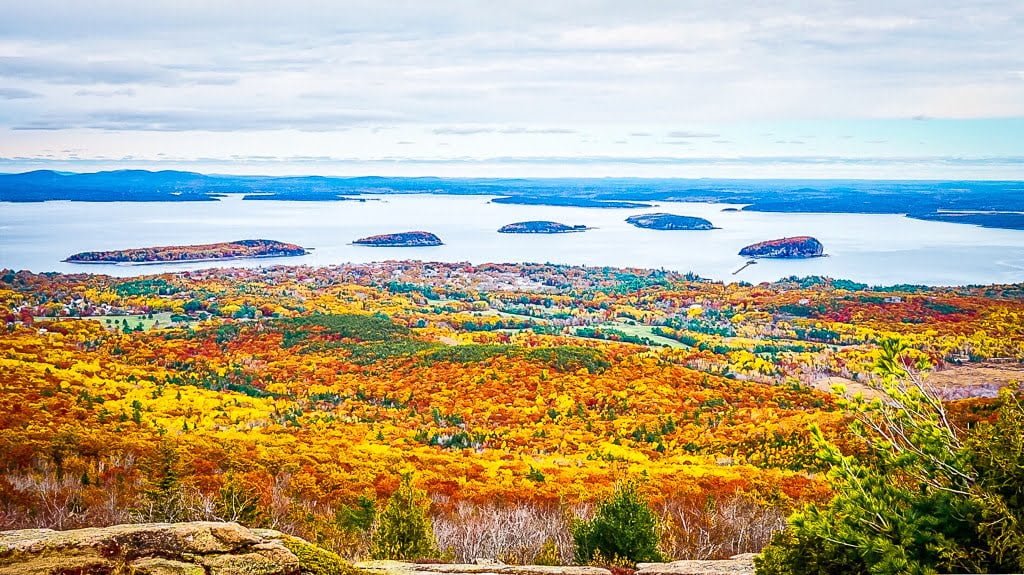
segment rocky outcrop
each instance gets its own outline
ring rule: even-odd
[[[761,242],[744,247],[738,255],[755,258],[804,258],[819,257],[823,255],[823,247],[820,241],[810,236],[796,236]]]
[[[495,561],[480,560],[473,564],[449,564],[411,563],[395,561],[372,561],[356,563],[355,567],[362,571],[377,575],[475,575],[479,574],[496,575],[611,575],[610,571],[604,568],[585,566],[551,566],[529,565],[509,565]]]
[[[642,228],[661,230],[709,230],[714,229],[713,223],[703,218],[663,213],[652,213],[628,217],[625,221],[635,226]]]
[[[363,238],[354,241],[353,244],[377,247],[410,247],[437,246],[444,245],[439,237],[432,233],[423,231],[411,231],[398,233],[376,235]]]
[[[194,522],[173,524],[161,523],[123,525],[62,531],[40,529],[0,532],[0,575],[114,575],[275,575],[326,574],[353,575],[357,572],[332,553],[320,549],[302,540],[269,530],[251,530],[234,523]]]
[[[271,530],[246,528],[234,523],[193,522],[137,524],[61,531],[40,529],[0,532],[0,575],[613,575],[609,569],[589,566],[510,565],[490,560],[479,560],[472,564],[413,563],[394,561],[370,561],[350,565],[335,554],[295,537]],[[669,563],[645,563],[638,566],[637,575],[753,575],[753,557],[751,553],[719,561],[680,561]]]
[[[664,563],[642,563],[638,565],[637,575],[754,575],[753,559],[756,554],[742,554],[723,560],[687,560]]]

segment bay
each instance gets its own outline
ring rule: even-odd
[[[704,203],[659,202],[656,208],[627,209],[530,206],[490,203],[491,197],[423,194],[366,196],[363,202],[246,201],[234,194],[216,202],[84,202],[0,203],[0,267],[18,270],[101,273],[117,276],[133,276],[214,267],[263,267],[271,265],[323,265],[407,259],[453,262],[530,262],[669,269],[727,281],[770,281],[789,276],[822,275],[880,285],[901,284],[954,285],[1024,282],[1024,231],[982,228],[968,225],[914,220],[899,215],[767,213],[723,210],[736,205]],[[275,239],[315,249],[302,257],[132,266],[62,263],[69,254],[85,251],[218,242],[254,238]],[[733,276],[746,260],[736,254],[746,244],[793,235],[811,235],[821,240],[829,257],[801,260],[762,260]],[[720,229],[707,231],[662,231],[636,228],[624,221],[630,215],[664,212],[707,218]],[[350,245],[353,240],[369,235],[414,230],[426,230],[441,236],[444,246],[412,248],[380,248]],[[587,232],[550,235],[499,234],[496,230],[504,224],[526,220],[551,220],[594,227]]]

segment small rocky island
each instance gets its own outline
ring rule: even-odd
[[[699,217],[683,216],[665,213],[652,213],[647,214],[632,216],[626,219],[626,222],[638,227],[643,228],[661,230],[710,230],[715,228],[710,221]]]
[[[273,240],[259,239],[238,240],[238,241],[209,244],[170,246],[164,246],[118,250],[81,252],[70,256],[63,261],[71,263],[95,263],[140,264],[230,260],[236,259],[297,256],[309,254],[307,249],[297,245]]]
[[[360,245],[376,247],[413,247],[436,246],[444,245],[439,237],[432,233],[423,231],[410,231],[398,233],[376,235],[363,238],[354,241],[353,245]]]
[[[738,254],[742,256],[754,258],[784,258],[788,259],[820,257],[824,255],[822,243],[815,238],[808,236],[798,236],[760,242],[744,247]]]
[[[509,224],[502,227],[498,231],[499,233],[522,234],[550,234],[580,232],[590,229],[585,225],[569,225],[552,221],[526,221]]]

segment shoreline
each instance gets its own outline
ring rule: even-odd
[[[301,254],[275,254],[244,256],[236,256],[209,258],[181,259],[173,260],[129,261],[79,261],[68,258],[60,261],[63,263],[67,263],[79,265],[113,265],[127,267],[167,264],[198,263],[230,261],[252,259],[266,259],[275,258],[298,257],[309,255],[314,248],[305,248],[305,253]]]
[[[891,288],[912,286],[930,289],[945,289],[949,290],[981,286],[1021,286],[1024,290],[1024,281],[999,281],[967,283],[877,282],[867,282],[847,277],[837,276],[821,276],[812,274],[804,276],[795,276],[799,279],[817,277],[830,281],[851,282],[864,285],[866,290],[885,291]],[[282,267],[316,269],[354,267],[369,267],[392,264],[406,264],[452,266],[459,265],[475,267],[484,264],[480,262],[429,260],[411,257],[407,258],[386,258],[363,262],[311,263],[279,264],[274,267]],[[643,267],[637,268],[618,266],[610,266],[532,261],[521,261],[517,262],[486,262],[495,265],[518,265],[522,266],[543,265],[551,265],[582,269],[610,267],[625,270],[644,270],[659,269],[654,267]],[[702,280],[727,285],[748,282],[734,277],[735,273],[731,272],[718,278],[699,276]],[[155,277],[168,273],[180,273],[175,271],[166,271],[111,277],[126,278],[138,278]],[[759,281],[758,284],[773,284],[788,281],[794,274],[785,274],[770,280]],[[52,273],[57,274],[88,273],[93,272],[74,272],[54,270],[42,270],[38,271],[26,269],[21,271],[36,274]],[[255,268],[211,266],[190,271],[200,271],[226,269],[259,269]],[[830,253],[810,258],[789,258],[798,261],[806,259],[828,258]],[[748,258],[760,262],[778,260],[778,258]],[[110,262],[81,262],[84,263],[118,265]],[[662,269],[663,271],[683,274],[677,269]],[[146,262],[149,263],[188,263],[186,260],[173,262]],[[257,259],[258,258],[232,258],[232,260]],[[120,266],[127,269],[136,266]],[[739,263],[746,264],[747,260]]]
[[[573,233],[580,233],[592,230],[598,229],[598,227],[593,227],[589,226],[581,229],[571,229],[548,231],[502,231],[501,229],[497,230],[497,233],[512,235],[551,235]]]

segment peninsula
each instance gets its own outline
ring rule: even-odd
[[[354,241],[353,245],[360,245],[376,247],[414,247],[437,246],[444,245],[439,237],[432,233],[424,231],[410,231],[406,232],[376,235],[363,238]]]
[[[590,229],[585,225],[569,225],[552,221],[524,221],[505,225],[498,229],[498,233],[523,234],[550,234],[580,232]]]
[[[491,203],[502,204],[533,205],[568,207],[611,208],[649,208],[654,206],[649,203],[632,201],[563,196],[508,196],[491,199]]]
[[[81,252],[68,257],[64,261],[70,263],[94,263],[139,264],[229,260],[235,259],[297,256],[309,254],[307,249],[297,245],[273,240],[259,239],[249,239],[209,244],[164,246],[118,250]]]

